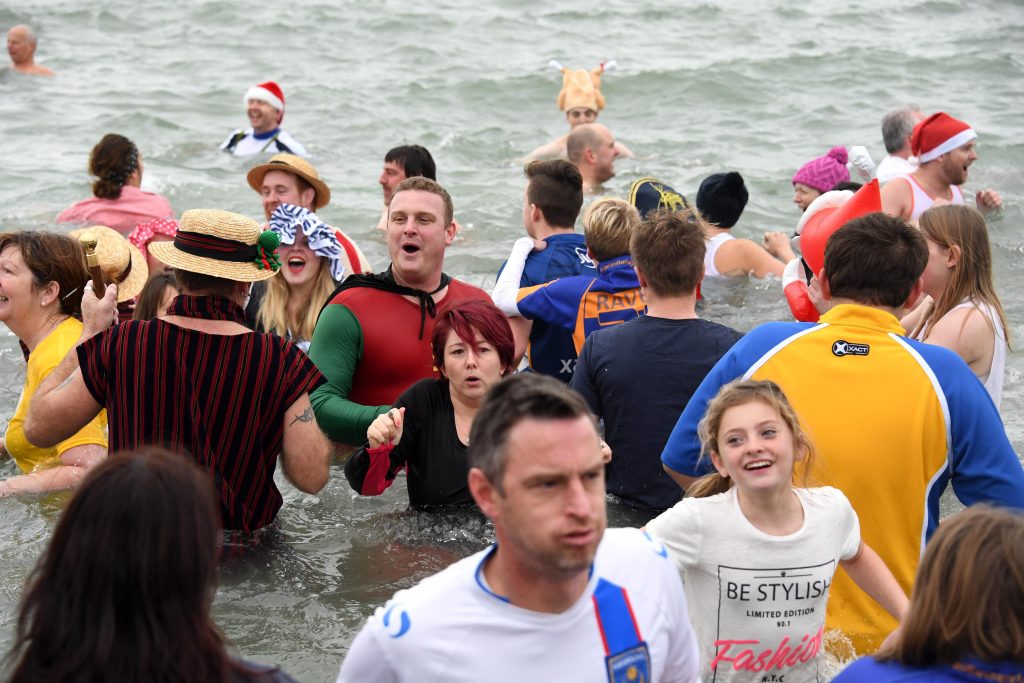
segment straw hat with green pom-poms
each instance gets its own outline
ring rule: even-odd
[[[184,212],[173,242],[154,242],[149,245],[149,251],[161,261],[175,268],[240,282],[253,282],[267,279],[275,275],[281,267],[277,250],[280,238],[271,231],[265,231],[253,220],[232,212],[208,209],[195,209]]]
[[[261,233],[257,242],[257,256],[254,261],[258,268],[263,269],[276,271],[282,268],[277,250],[280,244],[280,238],[278,234],[270,230],[266,230]]]

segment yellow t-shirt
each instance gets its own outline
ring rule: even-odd
[[[5,439],[6,448],[21,470],[26,473],[55,466],[60,464],[60,455],[74,447],[87,444],[108,445],[105,431],[107,422],[105,411],[101,411],[94,419],[72,437],[52,448],[40,448],[33,445],[25,438],[24,423],[30,401],[40,384],[59,364],[70,350],[74,347],[82,332],[82,323],[73,318],[68,318],[57,326],[31,353],[28,360],[25,383],[15,412],[8,424]]]

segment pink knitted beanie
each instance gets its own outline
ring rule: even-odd
[[[846,166],[848,159],[846,147],[838,146],[833,148],[824,156],[815,158],[802,165],[792,179],[792,184],[801,183],[824,193],[829,191],[838,184],[850,180],[849,172]]]

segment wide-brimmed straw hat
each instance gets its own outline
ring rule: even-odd
[[[316,195],[313,208],[314,211],[330,203],[331,195],[330,189],[320,178],[315,168],[306,160],[296,155],[287,153],[273,155],[268,162],[254,167],[247,173],[247,179],[251,188],[260,194],[264,177],[267,172],[275,170],[289,172],[302,178],[314,188]]]
[[[147,281],[149,273],[146,259],[139,250],[117,231],[107,226],[96,225],[91,227],[76,229],[69,233],[72,238],[79,239],[84,233],[90,233],[96,240],[96,256],[103,275],[104,283],[117,285],[117,303],[124,302],[139,294]]]
[[[240,282],[253,282],[267,279],[275,275],[281,266],[276,251],[281,239],[271,231],[264,231],[253,219],[231,212],[208,209],[194,209],[185,212],[182,216],[173,242],[154,242],[149,245],[150,253],[167,265],[187,271]]]

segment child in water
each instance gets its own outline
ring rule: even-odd
[[[704,453],[717,470],[693,483],[685,499],[650,522],[646,530],[665,545],[679,568],[686,571],[686,593],[701,651],[702,681],[784,681],[788,683],[822,680],[818,662],[822,644],[828,590],[838,563],[857,584],[895,617],[901,620],[909,601],[879,556],[861,541],[857,516],[843,492],[831,487],[807,488],[794,486],[794,465],[801,461],[805,484],[814,450],[787,398],[774,382],[738,380],[724,386],[711,402],[699,428]]]

